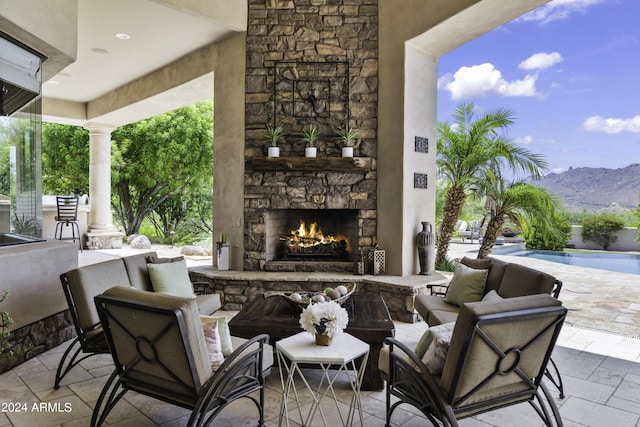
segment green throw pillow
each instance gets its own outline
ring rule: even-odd
[[[486,269],[479,270],[473,269],[462,264],[458,264],[455,271],[444,298],[445,302],[459,306],[468,302],[477,302],[482,300],[486,283],[488,272]]]
[[[184,298],[193,298],[195,297],[189,275],[185,259],[176,262],[157,264],[147,264],[150,279],[154,291]]]

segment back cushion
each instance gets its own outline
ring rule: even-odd
[[[75,303],[81,330],[87,329],[100,322],[93,298],[107,290],[115,286],[120,286],[129,287],[130,285],[128,276],[122,259],[115,259],[81,267],[70,271],[66,273],[69,284],[69,289]]]
[[[145,253],[124,257],[123,260],[125,266],[129,277],[131,286],[140,290],[153,291],[147,268],[147,257],[157,257],[156,252],[145,252]]]
[[[507,266],[499,288],[498,292],[502,297],[507,298],[537,294],[551,294],[555,280],[555,277],[543,272],[520,265],[511,263]]]
[[[487,279],[487,283],[485,289],[485,294],[493,290],[498,291],[501,285],[506,268],[508,264],[507,262],[494,258],[490,257],[487,258],[491,260],[491,267]]]
[[[466,257],[463,257],[460,262],[468,267],[476,269],[489,269],[489,270],[484,291],[485,294],[493,290],[498,291],[507,263],[503,261],[493,258],[474,259]]]

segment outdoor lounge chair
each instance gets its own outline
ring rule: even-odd
[[[268,344],[269,336],[265,334],[234,344],[234,350],[217,369],[213,372],[197,305],[194,298],[186,298],[122,287],[115,287],[94,298],[116,369],[107,381],[95,405],[91,423],[91,427],[102,425],[115,405],[129,390],[182,407],[192,410],[187,426],[208,426],[227,405],[240,398],[247,398],[254,402],[258,410],[255,419],[257,426],[264,426],[264,383],[273,363],[273,350]]]
[[[460,220],[456,227],[456,233],[458,237],[460,237],[463,243],[465,242],[465,239],[470,239],[472,244],[475,239],[480,239],[481,227],[481,221],[476,220],[469,223]]]
[[[457,426],[460,419],[524,402],[528,402],[547,426],[562,425],[558,409],[543,381],[546,367],[565,319],[567,310],[552,296],[539,294],[494,301],[487,301],[464,304],[456,321],[440,373],[432,373],[423,360],[410,349],[396,339],[388,338],[389,348],[381,353],[379,366],[387,380],[386,399],[386,425],[389,426],[394,410],[402,404],[409,404],[418,409],[435,425]],[[392,395],[400,400],[391,404]],[[431,360],[426,360],[430,367]]]

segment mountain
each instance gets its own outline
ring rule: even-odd
[[[533,183],[546,189],[552,194],[556,195],[563,201],[566,208],[573,211],[579,210],[596,211],[606,207],[618,206],[627,209],[634,209],[638,207],[640,192],[640,164],[633,164],[623,168],[615,169],[582,167],[576,168],[570,168],[566,171],[561,173],[552,173]]]

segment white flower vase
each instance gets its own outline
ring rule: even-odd
[[[315,158],[317,155],[317,147],[306,147],[305,150],[305,157],[310,158]]]
[[[219,244],[217,255],[217,267],[219,271],[224,271],[229,270],[229,257],[230,259],[229,250],[229,246],[228,242],[223,244]]]
[[[275,157],[279,157],[279,147],[275,146],[269,146],[268,149],[268,157],[272,158]]]
[[[353,147],[348,146],[346,147],[342,147],[342,157],[353,157]]]

